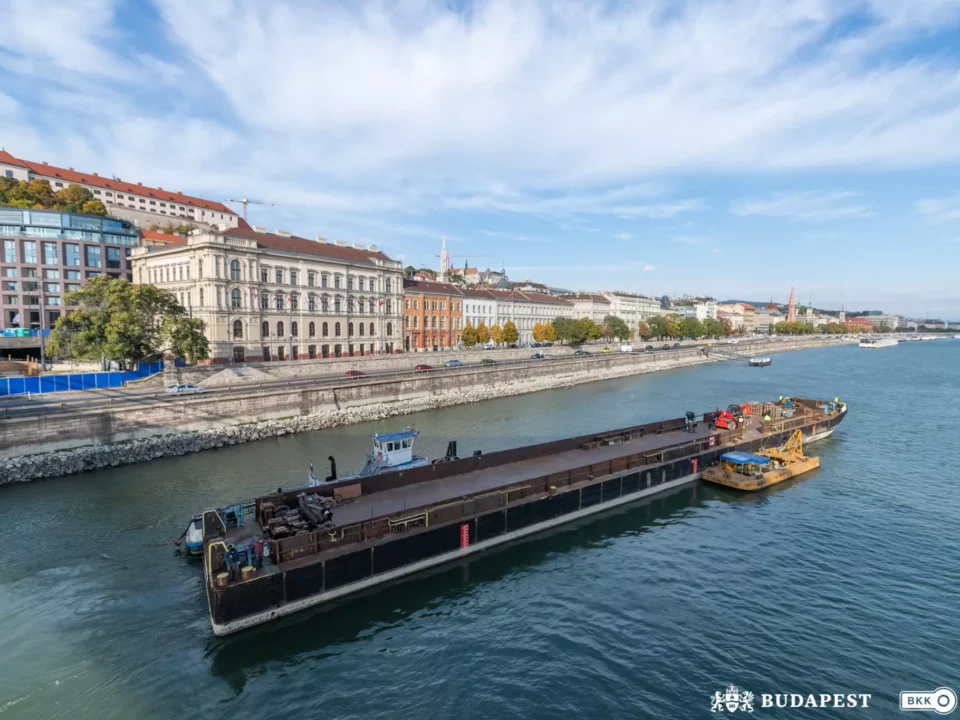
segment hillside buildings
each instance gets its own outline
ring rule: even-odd
[[[104,203],[110,215],[128,220],[144,229],[154,224],[186,223],[201,227],[212,228],[219,226],[236,227],[239,223],[239,216],[221,203],[185,194],[121,180],[115,177],[102,177],[96,173],[82,172],[38,162],[16,158],[8,152],[0,150],[0,176],[27,181],[39,179],[48,181],[55,192],[74,183],[85,188]]]
[[[133,278],[135,283],[151,283],[174,294],[191,315],[204,320],[213,363],[351,356],[393,352],[401,348],[403,313],[402,265],[385,255],[377,246],[308,240],[283,231],[268,233],[263,226],[248,227],[242,220],[239,226],[219,232],[200,232],[187,238],[185,244],[144,246],[133,251]]]

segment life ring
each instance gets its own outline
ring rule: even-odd
[[[383,458],[383,456],[381,452],[377,452],[376,457],[377,461],[381,461]]]

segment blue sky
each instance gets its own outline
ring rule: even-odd
[[[786,300],[791,283],[816,305],[960,318],[960,0],[867,0],[579,2],[350,2],[194,0],[3,0],[5,30],[0,36],[0,144],[15,155],[221,199],[246,196],[277,204],[251,205],[249,221],[302,234],[378,244],[406,263],[434,265],[443,234],[456,264],[505,265],[509,275],[566,287]]]

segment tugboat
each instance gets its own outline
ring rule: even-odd
[[[770,357],[753,357],[755,358],[750,358],[748,362],[751,367],[765,367],[771,365],[772,361]]]
[[[774,449],[760,450],[756,454],[742,451],[732,451],[723,454],[718,463],[706,469],[702,477],[707,481],[745,491],[756,491],[800,475],[820,466],[819,457],[807,457],[803,455],[803,433],[797,429],[785,443]]]
[[[357,474],[338,478],[335,459],[330,455],[331,474],[326,478],[326,482],[352,480],[374,476],[382,473],[413,469],[431,464],[428,459],[413,452],[414,440],[420,433],[410,426],[399,432],[372,434],[373,450],[366,453],[364,465]],[[184,547],[189,555],[200,556],[203,550],[202,514],[196,514],[192,519],[175,545]],[[251,514],[255,506],[255,499],[249,499],[218,509],[227,528],[243,526],[244,514]],[[307,484],[289,489],[295,492],[317,487],[323,484],[317,477],[311,462],[307,476]],[[456,442],[450,444],[447,457],[433,461],[440,462],[455,458]]]

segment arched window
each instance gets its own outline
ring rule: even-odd
[[[419,317],[415,316],[413,318],[413,327],[414,329],[418,329],[418,318]]]
[[[242,321],[238,319],[233,322],[233,335],[235,339],[243,339],[243,328]]]
[[[277,324],[277,336],[281,338],[284,337],[284,325],[282,321],[278,321]]]
[[[351,321],[351,323],[348,323],[348,337],[352,337],[354,333],[354,325]]]
[[[441,330],[445,329],[445,317],[441,317],[440,320],[440,328]]]
[[[388,322],[386,326],[386,335],[388,336],[392,336],[392,323]]]
[[[433,316],[431,321],[431,325],[432,329],[436,329],[437,327],[437,317]]]
[[[230,276],[231,280],[241,280],[241,275],[240,262],[237,260],[233,260],[230,264]]]
[[[316,330],[315,323],[311,321],[308,326],[308,330],[309,336],[310,337],[312,338],[316,336]]]
[[[365,327],[363,323],[359,323],[359,334],[360,336],[364,336],[365,332]]]
[[[204,293],[202,287],[199,291],[199,295],[200,307],[204,307]]]
[[[375,335],[374,323],[373,325],[372,321],[369,325],[369,334],[371,337]]]
[[[341,335],[341,325],[339,322],[335,323],[335,336],[338,337]]]
[[[322,336],[324,337],[328,337],[329,333],[328,324],[327,322],[323,322],[322,325]]]
[[[298,337],[298,322],[294,320],[291,324],[291,335],[294,337]]]
[[[267,321],[263,321],[261,325],[261,335],[263,339],[269,337],[269,324]]]
[[[337,296],[334,300],[334,307],[335,313],[340,314],[342,307],[342,301],[341,297]]]
[[[199,279],[203,279],[203,263],[202,259],[198,259],[198,275]]]
[[[237,308],[241,307],[241,291],[236,288],[231,291],[231,303],[232,307]]]
[[[410,316],[405,316],[404,320],[404,324],[406,328],[410,328]]]

